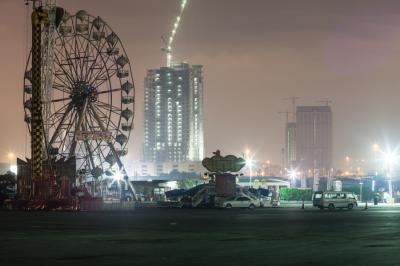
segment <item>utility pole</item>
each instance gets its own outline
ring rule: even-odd
[[[296,120],[296,100],[300,98],[299,97],[293,96],[294,97],[283,98],[283,100],[290,100],[292,103],[292,122],[295,122]]]

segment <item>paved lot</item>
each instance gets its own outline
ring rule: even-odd
[[[130,212],[76,213],[34,212],[0,212],[0,265],[174,265],[178,266],[183,265],[400,265],[400,208],[383,208],[370,208],[367,212],[361,208],[350,211],[321,211],[308,208],[304,211],[298,208],[242,210],[172,209],[143,209]]]

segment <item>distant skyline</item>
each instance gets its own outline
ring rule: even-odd
[[[299,96],[298,105],[318,105],[322,99],[329,98],[332,102],[333,124],[333,165],[337,168],[345,168],[345,156],[367,160],[372,158],[371,144],[377,142],[383,147],[400,145],[400,89],[400,15],[400,0],[372,0],[332,1],[306,0],[299,1],[283,0],[190,0],[179,32],[176,37],[174,56],[175,60],[204,65],[205,156],[209,155],[218,148],[224,154],[241,154],[247,147],[255,152],[255,158],[260,161],[281,162],[281,149],[284,145],[285,116],[277,113],[291,109],[290,103],[281,99],[292,96]],[[93,15],[102,17],[121,38],[132,64],[136,90],[136,111],[135,126],[129,147],[129,161],[141,158],[143,137],[143,82],[147,70],[165,65],[165,57],[161,50],[161,36],[170,30],[172,22],[179,9],[179,0],[59,0],[58,4],[73,13],[83,8]],[[2,96],[0,100],[0,119],[2,126],[0,142],[0,161],[8,162],[7,154],[11,150],[21,157],[30,156],[26,125],[23,120],[22,89],[27,47],[30,43],[26,36],[29,18],[23,1],[1,0],[0,5],[0,34],[2,38],[0,75]]]

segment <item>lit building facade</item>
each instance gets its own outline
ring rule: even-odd
[[[207,170],[205,169],[200,161],[187,161],[185,162],[180,162],[152,163],[139,163],[135,165],[135,171],[137,176],[144,177],[157,177],[170,174],[175,171],[182,173],[189,173],[194,175],[192,176],[202,176]]]
[[[296,158],[298,166],[305,176],[328,176],[332,167],[332,112],[330,106],[298,106],[296,114]]]
[[[202,161],[204,154],[203,111],[203,86],[202,65],[190,65],[185,63],[181,63],[166,67],[162,67],[159,69],[148,70],[145,80],[144,123],[144,161],[158,163],[174,162],[197,161]]]
[[[289,122],[286,124],[285,135],[285,157],[286,165],[289,169],[292,168],[296,160],[296,123],[294,122]]]

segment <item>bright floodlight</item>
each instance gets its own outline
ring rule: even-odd
[[[373,152],[374,151],[376,152],[380,150],[380,146],[379,145],[375,143],[375,144],[372,145]]]
[[[10,171],[16,175],[17,175],[17,165],[10,165]]]
[[[384,154],[384,159],[385,163],[389,166],[392,166],[397,163],[398,159],[398,155],[397,155],[393,152],[389,152]]]
[[[245,161],[247,167],[249,167],[253,166],[254,160],[253,162],[252,158],[246,158]]]
[[[116,183],[119,187],[121,183],[121,182],[126,183],[124,179],[124,172],[120,170],[115,170],[115,171],[111,177],[111,183],[109,184],[109,188],[110,187]]]
[[[288,176],[292,179],[296,179],[298,176],[298,171],[297,173],[296,169],[292,169],[288,171]]]
[[[113,175],[113,179],[116,181],[120,181],[123,180],[123,173],[122,175],[121,171],[116,171],[117,172]]]

